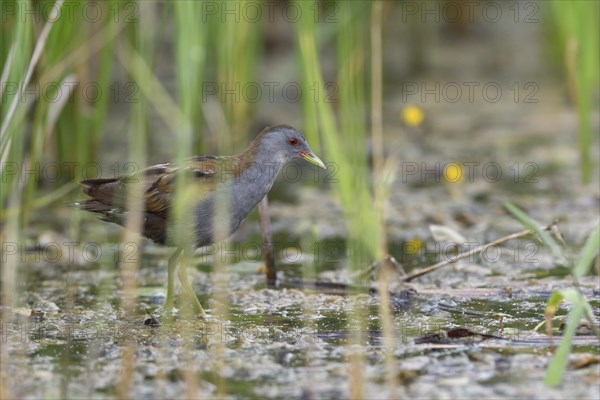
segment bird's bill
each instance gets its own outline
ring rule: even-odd
[[[300,156],[310,163],[315,165],[321,168],[326,169],[326,167],[322,160],[313,153],[311,152],[306,152],[302,151],[301,153],[300,151]]]

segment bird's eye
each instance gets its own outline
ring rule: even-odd
[[[290,145],[295,146],[299,143],[298,142],[297,138],[293,137],[290,137],[288,141]]]

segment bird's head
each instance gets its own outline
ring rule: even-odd
[[[326,169],[326,167],[322,160],[313,153],[305,139],[301,133],[293,127],[286,125],[279,125],[271,127],[265,128],[255,140],[261,152],[268,156],[271,159],[279,162],[284,163],[294,158],[302,158],[311,163],[321,168]]]

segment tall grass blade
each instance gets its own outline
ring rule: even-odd
[[[574,267],[572,272],[575,277],[578,278],[585,276],[589,271],[591,269],[594,258],[597,256],[600,250],[600,223],[598,223],[595,228],[589,236],[582,250],[579,258]]]
[[[549,324],[559,305],[564,299],[571,303],[572,307],[568,315],[567,324],[560,343],[546,371],[545,378],[545,384],[549,386],[557,386],[561,381],[568,363],[568,359],[572,346],[572,341],[581,320],[586,315],[591,317],[593,315],[591,307],[587,301],[577,289],[567,289],[553,293],[548,302],[546,313],[547,324]]]
[[[560,38],[564,49],[567,79],[569,83],[572,100],[576,104],[579,124],[578,140],[579,144],[581,177],[584,183],[591,183],[594,168],[591,150],[593,142],[593,134],[590,123],[594,93],[593,88],[597,87],[599,79],[598,72],[600,68],[600,37],[598,33],[600,28],[600,3],[593,1],[577,1],[571,2],[556,0],[551,3],[555,16],[555,21],[560,32]]]

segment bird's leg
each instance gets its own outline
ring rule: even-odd
[[[206,317],[206,314],[193,289],[188,280],[187,274],[186,270],[191,258],[192,250],[185,248],[180,267],[178,271],[178,275],[183,288],[186,293],[190,299],[193,307],[196,313],[202,317]]]
[[[168,273],[167,292],[167,296],[165,305],[165,309],[167,312],[171,312],[173,308],[174,302],[174,279],[175,269],[177,265],[177,262],[181,253],[183,249],[182,248],[178,248],[170,257],[168,261]]]

